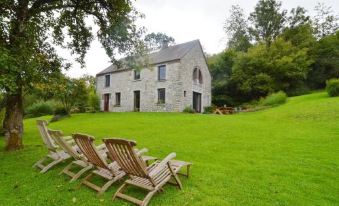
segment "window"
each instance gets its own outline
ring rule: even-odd
[[[164,104],[165,102],[165,89],[163,88],[159,89],[158,90],[158,104]]]
[[[164,65],[162,65],[158,67],[158,80],[161,81],[166,80],[166,66]]]
[[[110,75],[105,75],[105,87],[109,87],[110,85]]]
[[[203,79],[201,70],[199,70],[199,83],[202,84],[203,83]]]
[[[194,68],[193,73],[193,81],[194,83],[198,83],[202,84],[203,83],[203,79],[201,70],[197,68]]]
[[[196,82],[197,82],[198,76],[198,69],[196,68],[194,68],[193,73],[193,81]]]
[[[115,93],[115,106],[120,106],[121,100],[121,93],[119,92],[117,93]]]
[[[134,80],[140,80],[140,70],[134,70]]]

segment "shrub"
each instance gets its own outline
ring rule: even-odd
[[[49,115],[53,114],[55,108],[57,103],[53,101],[39,101],[26,108],[25,115],[26,113],[26,117],[37,117],[45,115]]]
[[[188,106],[184,108],[183,112],[186,113],[195,113],[195,110],[190,106]]]
[[[64,108],[66,107],[60,106],[59,106],[55,109],[54,114],[55,115],[69,115],[68,111]]]
[[[334,97],[339,96],[339,79],[331,79],[326,82],[326,90],[328,94],[330,97]]]
[[[269,95],[265,98],[260,101],[261,105],[266,106],[274,106],[282,104],[286,102],[287,101],[287,97],[286,93],[282,92],[284,91],[280,91],[276,93],[273,93]]]
[[[100,99],[98,95],[94,92],[92,92],[89,94],[88,103],[88,107],[89,107],[88,111],[92,112],[96,112],[100,110]]]
[[[59,106],[55,109],[54,114],[54,115],[50,121],[51,122],[55,122],[63,119],[70,116],[68,111],[67,110],[64,106]]]
[[[213,113],[213,112],[215,108],[212,106],[208,106],[204,107],[204,114],[209,114]]]

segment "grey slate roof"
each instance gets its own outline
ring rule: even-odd
[[[156,52],[149,54],[149,58],[150,64],[157,64],[171,61],[175,60],[179,60],[183,58],[193,47],[200,44],[199,40],[194,40],[192,41],[172,46],[167,47],[169,48],[164,48]],[[97,76],[109,73],[114,73],[112,72],[127,70],[125,69],[118,69],[118,67],[117,66],[112,64],[108,67],[97,74]]]

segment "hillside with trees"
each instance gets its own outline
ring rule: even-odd
[[[209,68],[213,77],[213,103],[218,106],[225,105],[233,106],[257,100],[274,92],[283,91],[290,96],[305,94],[312,90],[324,89],[326,80],[339,77],[339,17],[332,12],[331,8],[319,3],[315,8],[316,16],[310,16],[304,8],[300,7],[294,8],[289,11],[282,9],[281,2],[274,0],[260,0],[255,7],[253,12],[247,17],[243,9],[236,5],[231,8],[229,16],[226,20],[224,27],[225,32],[228,37],[227,48],[221,53],[208,57]]]

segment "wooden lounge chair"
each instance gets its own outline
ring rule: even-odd
[[[37,120],[37,126],[39,130],[40,134],[41,137],[46,147],[48,148],[49,152],[45,157],[34,164],[33,167],[37,167],[37,168],[41,169],[40,173],[44,173],[54,166],[70,158],[70,155],[68,154],[64,151],[59,149],[59,148],[55,143],[53,139],[50,136],[48,132],[47,125],[47,121],[43,120]]]
[[[92,164],[88,162],[85,156],[81,154],[81,152],[77,146],[76,147],[72,147],[72,145],[67,142],[63,137],[64,136],[62,132],[58,130],[52,130],[48,129],[48,132],[50,135],[61,148],[71,156],[75,159],[74,160],[64,168],[59,174],[65,174],[71,177],[70,183],[76,180],[82,175],[86,172],[94,168]],[[106,152],[104,151],[106,150],[101,147],[105,145],[100,145],[98,149],[98,147],[96,148],[100,151]],[[82,168],[75,173],[74,170],[76,168]]]
[[[137,144],[133,141],[131,141],[120,139],[104,139],[109,154],[112,158],[116,160],[123,170],[129,175],[130,179],[126,180],[113,196],[113,200],[117,197],[131,202],[138,205],[142,206],[146,206],[154,194],[157,192],[163,191],[162,187],[167,183],[171,183],[177,185],[181,190],[182,186],[179,177],[178,179],[177,173],[180,169],[180,166],[171,164],[171,160],[177,155],[174,153],[169,154],[166,158],[161,161],[157,161],[149,166],[136,154],[133,148]],[[148,193],[142,201],[136,198],[123,193],[123,192],[129,184],[130,185],[141,188],[148,191]],[[173,178],[175,182],[169,182]]]
[[[94,144],[94,138],[90,136],[83,134],[72,134],[73,138],[83,154],[86,158],[89,164],[94,165],[95,169],[81,181],[81,183],[95,190],[100,194],[104,192],[115,182],[124,177],[126,173],[122,170],[116,162],[111,162],[113,163],[108,164],[104,157],[99,153]],[[90,181],[94,175],[98,176],[104,179],[105,183],[101,186],[98,185]]]

